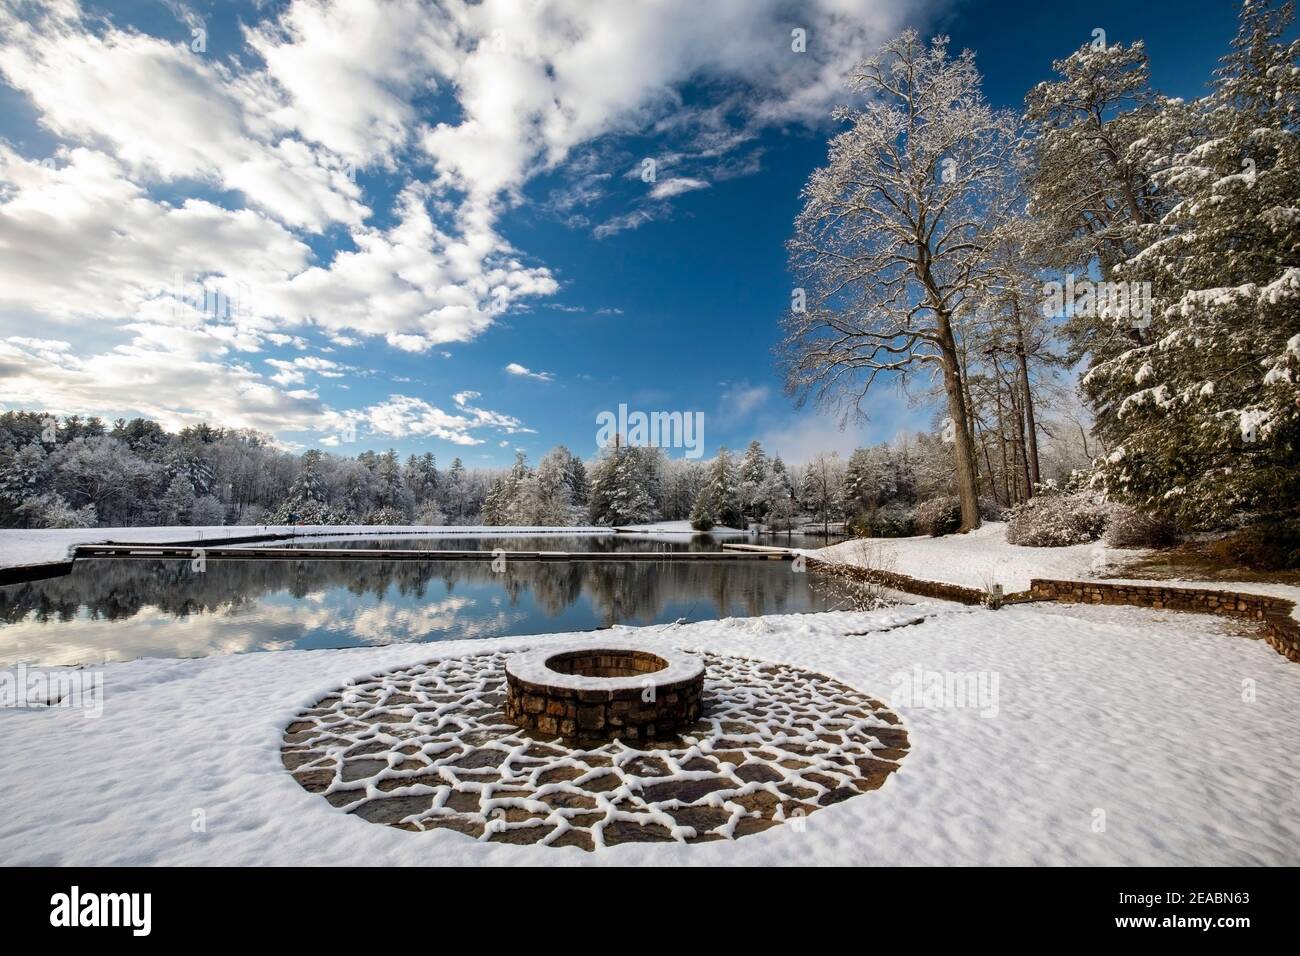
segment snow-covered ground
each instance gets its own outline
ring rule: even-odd
[[[996,611],[935,604],[871,612],[735,619],[640,631],[638,639],[789,663],[830,675],[883,700],[900,715],[910,736],[911,753],[882,789],[815,813],[801,829],[786,825],[731,843],[622,845],[599,851],[482,843],[448,830],[413,834],[351,817],[300,787],[279,762],[280,736],[296,712],[349,679],[431,658],[583,638],[573,635],[328,651],[264,653],[188,660],[149,659],[105,666],[103,715],[92,720],[76,709],[0,709],[0,765],[5,768],[4,812],[0,816],[0,858],[11,864],[424,864],[809,864],[1300,864],[1300,755],[1294,746],[1294,715],[1300,708],[1300,670],[1261,642],[1230,633],[1230,624],[1210,617],[1118,607],[1019,606]],[[994,706],[926,706],[907,699],[912,681],[975,673],[997,689]],[[920,609],[930,615],[921,623],[903,627]]]
[[[0,567],[8,567],[66,561],[72,548],[79,545],[109,542],[126,543],[164,543],[180,541],[203,540],[216,544],[228,539],[268,534],[291,534],[317,536],[366,535],[408,537],[414,534],[435,536],[474,535],[609,534],[610,528],[582,527],[430,526],[426,525],[398,526],[318,526],[254,525],[250,526],[175,526],[120,528],[55,529],[22,530],[0,529]]]
[[[966,534],[932,537],[886,538],[847,541],[808,553],[826,560],[851,562],[864,551],[874,558],[878,553],[887,562],[890,570],[913,577],[979,588],[998,583],[1009,593],[1027,590],[1033,577],[1080,580],[1097,577],[1094,567],[1100,555],[1110,561],[1138,556],[1144,552],[1103,549],[1100,542],[1057,548],[1022,547],[1007,543],[1005,522],[986,522],[982,527]]]
[[[1125,565],[1151,552],[1108,548],[1100,542],[1058,548],[1017,546],[1006,542],[1006,523],[989,521],[980,528],[967,534],[936,537],[923,536],[892,539],[861,539],[803,552],[821,559],[852,564],[866,562],[914,577],[984,589],[997,582],[1007,594],[1029,589],[1031,578],[1077,580],[1101,579],[1109,583],[1153,584],[1153,580],[1116,576]],[[1300,587],[1281,583],[1232,582],[1162,577],[1158,582],[1173,586],[1244,592],[1284,598],[1297,603],[1293,615],[1300,619]]]

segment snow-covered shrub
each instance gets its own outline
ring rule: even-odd
[[[956,496],[950,495],[935,498],[917,505],[914,512],[914,526],[917,534],[939,536],[954,533],[961,527],[961,510],[960,499]]]
[[[940,536],[957,532],[961,526],[961,510],[960,497],[953,495],[935,498],[917,505],[912,515],[915,534],[921,535]],[[995,501],[988,498],[980,498],[978,504],[981,521],[1003,520],[1006,511]]]
[[[433,526],[443,526],[446,521],[446,516],[438,505],[432,501],[426,501],[416,509],[413,523],[418,525]]]
[[[396,508],[387,506],[370,511],[363,523],[369,525],[377,525],[388,526],[403,525],[407,523],[404,514]]]
[[[203,495],[196,499],[190,511],[190,521],[192,525],[201,526],[208,526],[223,525],[225,521],[225,508],[219,499],[211,495]]]
[[[698,513],[691,518],[691,527],[697,531],[706,532],[710,530],[715,526],[715,522],[712,516],[708,514],[702,514]]]
[[[1177,540],[1177,534],[1173,525],[1162,517],[1143,512],[1128,506],[1114,506],[1111,511],[1104,538],[1107,545],[1116,548],[1159,548],[1169,546]]]
[[[32,528],[58,529],[81,528],[94,527],[97,522],[97,514],[94,505],[88,505],[76,510],[59,493],[48,493],[27,499],[15,512]]]
[[[1105,531],[1111,508],[1096,495],[1088,493],[1076,493],[1035,497],[1010,509],[1007,515],[1007,540],[1010,544],[1034,547],[1060,547],[1084,543],[1099,539]]]
[[[911,509],[899,504],[890,504],[877,510],[873,513],[861,512],[849,519],[847,526],[851,534],[863,538],[880,537],[907,537],[915,534],[913,514]]]
[[[292,524],[311,525],[344,525],[353,523],[352,517],[345,512],[334,508],[318,500],[307,500],[295,502],[286,501],[272,514],[267,517],[265,523],[276,525]]]
[[[259,525],[266,523],[267,509],[263,506],[259,504],[249,504],[242,507],[239,511],[238,516],[234,523],[241,526]]]

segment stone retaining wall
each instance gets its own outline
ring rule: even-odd
[[[1215,614],[1257,620],[1263,624],[1267,643],[1290,661],[1300,662],[1300,622],[1293,617],[1294,602],[1281,598],[1240,592],[1178,587],[1157,583],[1143,584],[1034,579],[1029,592],[1033,600],[1078,603],[1121,605]]]
[[[900,573],[834,562],[828,562],[807,556],[806,563],[809,568],[819,568],[835,574],[843,574],[878,584],[891,589],[928,597],[954,601],[970,605],[986,604],[988,596],[984,590],[911,577]]]

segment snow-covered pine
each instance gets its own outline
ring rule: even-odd
[[[753,519],[757,521],[763,521],[770,507],[771,488],[768,480],[770,465],[767,457],[760,443],[756,440],[750,442],[739,466],[739,498],[743,520]]]
[[[1195,136],[1155,178],[1168,206],[1143,248],[1113,270],[1122,282],[1151,282],[1155,307],[1151,328],[1130,338],[1122,349],[1096,356],[1082,384],[1095,412],[1098,431],[1116,450],[1098,462],[1096,484],[1110,494],[1141,507],[1158,509],[1193,527],[1222,524],[1243,513],[1293,513],[1300,505],[1300,147],[1296,135],[1300,124],[1300,42],[1281,39],[1294,14],[1294,5],[1247,0],[1242,9],[1240,29],[1207,97],[1193,106]],[[1117,337],[1131,319],[1106,318]]]
[[[659,512],[660,479],[663,455],[658,448],[626,445],[621,439],[603,450],[589,471],[590,483],[589,517],[592,523],[598,525],[615,525],[644,523],[655,519]]]
[[[697,496],[692,511],[692,521],[698,516],[711,516],[714,522],[734,527],[740,526],[741,514],[740,476],[735,462],[728,450],[722,446],[715,458],[706,465],[703,484]]]
[[[1034,250],[1046,265],[1083,272],[1095,261],[1103,275],[1142,246],[1142,227],[1154,222],[1160,214],[1160,196],[1153,183],[1148,153],[1134,147],[1150,134],[1149,124],[1160,114],[1162,102],[1150,88],[1148,60],[1142,40],[1129,45],[1090,42],[1052,66],[1060,78],[1039,83],[1026,96],[1026,125],[1032,141],[1033,162],[1027,180],[1031,210],[1040,228]]]

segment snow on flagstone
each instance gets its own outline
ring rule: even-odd
[[[593,850],[628,842],[736,840],[786,823],[801,826],[810,814],[881,787],[907,754],[907,733],[881,703],[823,676],[786,666],[732,656],[681,654],[677,663],[708,674],[704,717],[676,738],[645,745],[590,740],[585,744],[530,736],[508,721],[504,670],[543,664],[561,645],[550,642],[523,654],[485,653],[398,669],[371,680],[343,686],[303,713],[286,729],[282,760],[303,787],[371,822],[419,832],[443,828],[491,841]],[[614,643],[600,639],[602,655]],[[654,652],[669,658],[660,641]],[[554,671],[536,677],[554,681]],[[673,676],[654,672],[666,684]]]
[[[797,828],[786,824],[733,842],[628,844],[598,850],[494,844],[446,830],[415,833],[369,823],[302,789],[280,762],[281,737],[294,716],[349,680],[441,658],[537,646],[555,636],[323,651],[291,651],[184,660],[150,659],[106,665],[103,716],[91,720],[70,708],[0,709],[0,764],[6,768],[5,812],[0,815],[0,858],[11,864],[478,864],[979,864],[1300,864],[1300,757],[1294,747],[1294,715],[1300,707],[1300,670],[1259,641],[1240,636],[1241,624],[1206,616],[1120,607],[1025,605],[994,611],[935,603],[864,613],[774,616],[619,631],[637,640],[780,663],[826,675],[882,702],[900,716],[911,747],[907,758],[879,790],[820,810]],[[995,692],[964,704],[942,691],[945,680]]]

